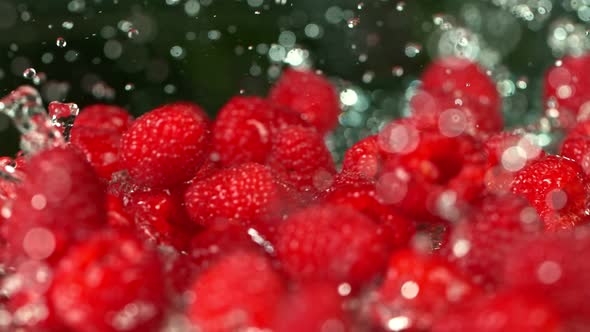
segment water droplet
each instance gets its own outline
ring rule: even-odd
[[[420,44],[414,43],[408,43],[405,47],[405,55],[411,58],[415,57],[421,53],[422,47]]]
[[[127,35],[129,39],[132,39],[139,35],[139,30],[138,30],[135,28],[131,28],[127,31]]]
[[[56,45],[61,48],[63,48],[67,46],[67,41],[62,37],[58,37],[56,40]]]
[[[34,77],[33,78],[33,83],[38,86],[46,82],[47,78],[46,74],[42,72],[40,72]]]
[[[79,108],[77,104],[73,103],[67,103],[53,102],[49,104],[48,109],[52,124],[57,128],[61,129],[62,134],[67,141],[69,140],[70,132],[76,117],[79,113]]]
[[[399,66],[394,66],[392,69],[392,74],[396,77],[400,77],[404,74],[404,70],[403,67]]]
[[[31,80],[32,79],[36,76],[36,70],[33,68],[28,68],[24,70],[23,75],[24,78],[27,79]]]
[[[396,10],[400,12],[404,10],[405,9],[405,5],[406,5],[404,1],[399,1],[396,5]]]
[[[63,29],[69,30],[73,28],[74,27],[74,23],[70,21],[64,21],[62,24],[62,28],[65,28]]]
[[[30,86],[21,86],[0,100],[0,112],[2,112],[12,119],[16,127],[21,133],[21,149],[26,153],[33,153],[48,148],[63,145],[65,141],[60,131],[52,125],[51,121],[47,113],[43,107],[41,96],[37,90]]]
[[[347,20],[347,24],[348,28],[354,28],[360,24],[360,18],[356,17],[355,18],[351,18]]]
[[[170,55],[175,58],[177,59],[181,59],[184,58],[185,54],[185,50],[180,46],[176,45],[170,49]]]

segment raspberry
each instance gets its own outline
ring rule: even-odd
[[[342,173],[346,173],[366,179],[372,179],[379,175],[381,159],[377,135],[372,135],[358,142],[346,151],[343,161],[342,169]]]
[[[284,223],[279,225],[275,242],[276,253],[286,272],[290,277],[296,280],[344,282],[357,286],[363,282],[368,281],[379,274],[385,265],[390,247],[378,226],[372,221],[359,212],[347,207],[326,205],[310,207],[291,214]]]
[[[260,329],[269,328],[272,323],[273,312],[281,299],[285,291],[285,287],[279,274],[273,270],[270,262],[263,256],[247,251],[238,251],[225,256],[198,277],[192,287],[195,297],[193,302],[188,309],[188,316],[199,331],[208,332],[217,332],[245,330],[252,327]]]
[[[133,121],[133,119],[129,113],[124,109],[114,105],[94,104],[83,108],[80,113],[75,119],[73,128],[79,127],[90,128],[97,130],[101,130],[123,134],[129,127]]]
[[[268,164],[273,171],[276,172],[278,177],[287,183],[292,185],[302,191],[316,191],[326,189],[331,185],[335,171],[335,166],[332,157],[325,144],[321,136],[316,133],[314,129],[298,126],[292,126],[279,131],[276,135],[269,158]]]
[[[352,331],[348,317],[344,309],[344,300],[337,292],[338,287],[331,284],[318,283],[320,284],[306,284],[302,285],[283,299],[274,318],[274,326],[273,331],[280,332],[319,331],[338,331],[347,332]]]
[[[484,105],[478,101],[475,97],[468,94],[457,96],[444,92],[436,91],[420,91],[410,100],[411,115],[422,128],[428,128],[440,131],[441,134],[452,137],[465,133],[473,136],[479,136],[499,132],[503,127],[503,119],[500,110],[489,105]]]
[[[481,290],[451,264],[439,257],[433,256],[424,256],[408,251],[401,251],[391,257],[386,277],[378,292],[377,299],[372,309],[376,321],[379,325],[394,331],[411,330],[427,330],[438,318],[451,311],[453,307],[480,296]]]
[[[579,228],[574,231],[544,234],[522,242],[507,258],[504,276],[507,288],[513,288],[522,289],[528,292],[545,296],[555,307],[569,327],[564,329],[568,331],[583,331],[590,323],[590,309],[586,304],[590,294],[587,278],[590,274],[590,265],[587,259],[581,259],[590,249],[590,234],[587,229]]]
[[[110,131],[86,127],[72,127],[70,142],[84,154],[88,162],[92,165],[99,176],[107,181],[111,179],[112,174],[121,170],[119,158],[119,150],[121,135],[114,131]]]
[[[590,55],[584,55],[579,57],[571,56],[566,56],[560,60],[561,64],[552,67],[545,73],[543,100],[548,106],[559,111],[559,118],[562,126],[567,128],[573,127],[578,119],[586,119],[590,111],[587,101],[590,100],[590,80],[587,76],[583,74],[590,63]]]
[[[50,298],[58,316],[71,329],[84,332],[107,331],[156,331],[163,317],[163,307],[166,301],[162,287],[164,281],[162,267],[156,252],[130,234],[110,230],[97,233],[85,243],[73,248],[60,262],[54,276],[53,286],[50,290]]]
[[[513,172],[520,169],[526,164],[530,163],[545,156],[545,152],[536,144],[530,135],[524,135],[513,132],[502,132],[491,136],[485,141],[485,149],[487,153],[489,167],[505,164],[512,166],[513,163],[514,167],[503,167],[506,169]],[[512,154],[517,154],[516,158],[510,158]],[[509,149],[516,150],[514,153]]]
[[[503,275],[502,273],[507,256],[511,254],[515,246],[527,237],[542,230],[542,226],[535,210],[524,198],[511,194],[507,194],[500,196],[488,196],[478,203],[465,219],[456,225],[452,231],[449,243],[442,251],[448,259],[465,272],[472,276],[477,283],[488,288],[497,286],[501,283]]]
[[[392,246],[397,248],[406,246],[416,231],[414,223],[396,212],[393,206],[384,204],[378,200],[374,184],[365,184],[357,183],[355,184],[349,184],[339,185],[332,188],[330,190],[323,199],[322,203],[333,205],[341,205],[349,207],[361,212],[370,218],[382,227]]]
[[[590,187],[588,180],[581,167],[571,160],[556,156],[548,156],[529,165],[518,172],[512,185],[512,191],[527,198],[532,206],[536,208],[544,223],[545,229],[551,231],[571,228],[579,224],[585,223],[587,219],[586,211],[588,204],[587,197]]]
[[[55,315],[55,310],[48,301],[46,292],[51,283],[51,278],[54,270],[48,265],[38,260],[27,260],[17,265],[12,269],[10,274],[4,275],[0,278],[2,294],[3,295],[0,306],[6,311],[12,315],[12,319],[8,321],[9,327],[4,320],[3,329],[7,331],[28,331],[59,332],[67,330]]]
[[[121,142],[121,160],[123,168],[127,169],[132,178],[140,184],[148,186],[163,187],[176,185],[191,178],[205,159],[206,155],[208,139],[208,121],[199,111],[198,107],[181,103],[162,106],[138,118],[123,135]]]
[[[84,240],[99,227],[106,222],[105,201],[104,189],[94,171],[81,154],[67,147],[41,151],[29,160],[27,167],[28,171],[24,181],[17,189],[10,218],[3,224],[2,235],[8,242],[13,254],[39,260],[59,258],[70,243]]]
[[[220,219],[234,223],[250,223],[277,207],[278,192],[270,170],[264,166],[254,163],[248,163],[222,170],[203,180],[195,182],[189,186],[185,193],[184,198],[188,214],[193,221],[203,225],[209,225]]]
[[[289,123],[304,123],[294,115],[291,115],[266,100],[256,97],[234,97],[220,110],[212,130],[213,151],[218,154],[219,160],[222,165],[227,166],[247,162],[253,162],[264,163],[270,152],[272,139],[275,132]],[[293,121],[289,116],[297,118]]]
[[[182,195],[178,192],[167,190],[149,190],[147,191],[137,191],[130,194],[127,209],[133,216],[135,227],[139,229],[146,238],[160,244],[170,245],[180,250],[185,250],[188,248],[191,236],[197,232],[196,227],[190,221],[182,204]]]
[[[422,83],[421,88],[428,93],[441,92],[447,95],[452,100],[466,96],[471,98],[474,102],[475,109],[479,118],[483,119],[487,116],[492,117],[486,120],[491,126],[489,127],[500,129],[502,125],[502,121],[500,111],[501,101],[494,82],[487,76],[483,69],[476,64],[464,58],[452,57],[438,59],[431,63],[421,76]]]
[[[192,260],[199,269],[203,270],[220,258],[232,252],[242,249],[252,251],[260,250],[263,248],[256,244],[248,232],[248,228],[240,225],[234,225],[222,222],[217,222],[201,232],[195,235],[192,239],[189,253]]]
[[[321,135],[333,129],[338,124],[338,117],[341,112],[338,99],[335,88],[322,76],[313,72],[291,69],[287,69],[269,93],[269,99],[278,105],[282,105],[287,107],[293,111],[300,114],[302,119],[306,121],[316,128]]]
[[[584,136],[576,134],[572,132],[563,140],[560,151],[562,156],[570,159],[574,161],[581,166],[583,170],[586,175],[590,175],[590,136]]]
[[[489,298],[484,298],[469,304],[469,306],[447,315],[434,324],[432,332],[455,332],[468,331],[491,332],[517,331],[522,332],[553,332],[561,330],[560,318],[551,304],[535,295],[525,292],[512,291],[496,294]]]
[[[463,204],[477,198],[484,188],[483,183],[485,172],[485,155],[481,151],[480,143],[470,136],[447,137],[437,132],[427,130],[419,131],[411,120],[399,120],[391,123],[382,130],[378,138],[378,144],[383,153],[381,171],[376,181],[377,192],[380,199],[391,204],[395,204],[405,213],[418,220],[430,220],[435,219],[456,220]]]

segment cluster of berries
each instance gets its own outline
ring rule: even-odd
[[[590,325],[590,285],[590,263],[583,257],[590,252],[590,205],[590,78],[582,74],[590,65],[590,56],[565,58],[546,74],[545,97],[554,121],[566,134],[559,154],[552,155],[539,147],[538,136],[522,128],[505,130],[496,85],[477,64],[458,58],[437,59],[423,72],[421,86],[409,104],[413,114],[385,125],[379,132],[360,141],[346,151],[341,167],[336,166],[323,137],[337,125],[341,109],[335,88],[320,73],[287,69],[266,98],[242,96],[231,98],[213,120],[196,104],[181,102],[164,105],[136,119],[119,106],[95,105],[84,108],[75,120],[68,143],[29,155],[0,159],[1,169],[9,169],[11,176],[0,177],[0,259],[3,269],[0,278],[0,330],[61,332],[156,331],[273,331],[277,332],[430,331],[526,332],[583,331]]]

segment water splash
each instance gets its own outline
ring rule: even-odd
[[[43,106],[41,97],[38,91],[34,88],[30,86],[21,86],[0,100],[0,111],[12,119],[16,127],[21,133],[21,139],[20,146],[24,153],[34,153],[41,150],[65,144],[64,138],[60,131],[54,127],[48,115]]]
[[[73,103],[67,103],[53,102],[49,104],[48,109],[52,124],[54,127],[59,128],[65,140],[69,141],[70,136],[70,132],[73,126],[75,119],[79,113],[79,108],[77,104]]]

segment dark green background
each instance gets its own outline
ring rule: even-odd
[[[18,57],[25,57],[37,71],[46,73],[49,79],[68,82],[71,87],[65,101],[78,103],[81,107],[98,101],[80,86],[82,78],[90,73],[98,76],[117,92],[113,103],[126,106],[136,116],[160,104],[174,100],[191,100],[200,104],[213,115],[227,99],[243,90],[247,94],[265,95],[270,83],[266,73],[269,62],[268,57],[247,49],[241,57],[235,54],[234,47],[276,43],[281,30],[290,30],[296,34],[298,44],[310,51],[316,68],[323,70],[327,75],[351,82],[376,95],[383,94],[399,95],[431,59],[426,50],[413,59],[404,56],[404,47],[409,42],[425,43],[432,32],[432,15],[439,13],[454,15],[460,23],[460,8],[470,2],[481,8],[483,13],[501,11],[487,1],[441,0],[407,0],[403,12],[396,11],[397,1],[366,0],[362,10],[356,9],[360,1],[290,0],[284,5],[276,4],[274,0],[265,0],[262,8],[251,8],[246,1],[228,0],[213,0],[208,6],[202,5],[198,17],[189,17],[184,10],[184,0],[175,5],[167,5],[164,0],[119,0],[116,5],[113,0],[85,0],[85,10],[77,13],[68,12],[68,1],[54,0],[0,1],[15,8],[17,17],[29,12],[30,18],[24,21],[20,16],[11,27],[0,29],[0,68],[6,73],[0,81],[0,92],[4,95],[17,86],[27,82],[14,67],[13,60]],[[527,76],[531,87],[525,92],[529,98],[537,98],[542,71],[554,61],[547,44],[547,26],[534,32],[518,20],[521,36],[518,45],[504,57],[503,61],[514,77]],[[140,29],[140,38],[130,40],[119,30],[114,38],[124,45],[123,56],[117,60],[106,59],[102,50],[106,41],[99,33],[105,25],[116,27],[119,21],[137,19],[138,15],[152,20],[156,32],[146,41]],[[326,23],[325,11],[334,5],[354,11],[361,22],[351,30],[344,21],[337,24]],[[17,150],[17,136],[13,128],[0,124],[0,154],[14,154]],[[159,83],[147,78],[148,65],[137,66],[137,61],[148,63],[155,60],[169,65],[169,76]],[[308,39],[302,30],[309,21],[323,26],[324,33],[321,39]],[[511,110],[513,122],[526,121],[526,115],[539,111],[531,101],[525,109]],[[396,117],[399,112],[396,105],[376,106],[372,105],[387,117]],[[169,52],[172,45],[180,45],[187,51],[183,60],[174,59]],[[253,78],[248,72],[253,62],[262,67],[262,75]],[[374,47],[367,47],[367,34],[376,34],[381,41]],[[80,54],[74,63],[63,59],[68,50],[76,50]],[[213,29],[221,31],[223,36],[214,42],[207,38],[207,32]],[[375,72],[375,78],[368,84],[361,82],[361,76],[369,70]],[[50,51],[56,59],[50,64],[43,64],[40,56]],[[391,68],[396,65],[403,66],[405,73],[401,78],[391,74]],[[68,40],[67,48],[58,48],[54,42],[61,36]],[[172,94],[164,93],[165,84],[172,84],[178,89]],[[66,30],[61,27],[63,21],[73,21],[74,29]],[[566,13],[555,5],[552,15],[556,17]],[[192,42],[185,38],[186,32],[194,32],[197,37]],[[364,52],[369,59],[362,64],[357,58]],[[134,91],[124,91],[126,83],[134,83]],[[101,57],[101,64],[92,64],[92,58]],[[228,33],[228,26],[235,26],[236,33]]]

